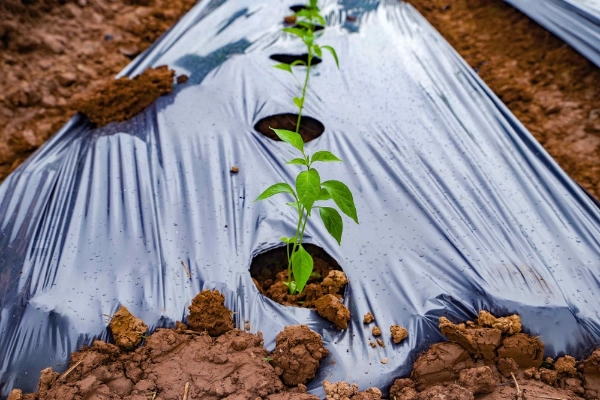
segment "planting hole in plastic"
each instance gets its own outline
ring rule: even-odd
[[[328,254],[325,250],[317,246],[309,244],[303,244],[304,248],[312,255],[314,264],[313,269],[314,276],[310,278],[302,294],[294,296],[288,296],[288,289],[284,282],[287,281],[287,270],[288,264],[286,250],[285,246],[276,248],[257,255],[252,261],[250,268],[250,273],[259,292],[264,295],[281,304],[295,306],[300,306],[309,308],[313,308],[315,301],[328,292],[322,292],[325,288],[320,285],[322,281],[332,270],[343,271],[335,259]],[[343,297],[345,297],[346,285],[337,293]]]
[[[302,61],[306,64],[308,61],[308,54],[304,53],[304,54],[295,55],[287,54],[274,54],[270,56],[270,59],[282,63],[287,64],[291,64],[296,61]],[[311,62],[311,66],[315,66],[323,61],[318,57],[313,57]]]
[[[255,130],[273,140],[279,141],[279,138],[270,128],[295,131],[297,122],[298,114],[289,113],[277,114],[263,118],[254,125]],[[308,142],[320,136],[325,130],[324,125],[319,121],[311,117],[303,116],[301,120],[300,129],[300,134],[305,142]]]

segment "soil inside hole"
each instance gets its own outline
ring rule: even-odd
[[[303,61],[306,65],[308,62],[308,53],[296,55],[286,54],[272,54],[269,58],[275,61],[286,64],[291,64],[296,61]],[[323,61],[318,57],[313,57],[311,61],[311,66],[317,65]]]
[[[316,309],[315,302],[326,294],[332,294],[339,298],[344,294],[346,285],[324,285],[323,281],[331,271],[343,271],[338,263],[322,249],[316,246],[308,244],[302,244],[312,257],[314,262],[313,272],[315,276],[310,278],[302,294],[290,295],[286,286],[288,261],[285,247],[280,247],[266,252],[255,257],[252,262],[250,269],[250,273],[256,286],[262,294],[279,303],[284,305]]]
[[[280,141],[279,137],[269,128],[290,130],[295,132],[298,114],[288,113],[284,113],[266,117],[258,121],[254,126],[255,130],[273,140]],[[301,120],[299,133],[305,142],[308,142],[320,136],[325,130],[324,125],[319,121],[311,117],[303,116]]]

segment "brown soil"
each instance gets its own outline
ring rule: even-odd
[[[596,197],[600,199],[600,69],[569,47],[562,41],[502,0],[406,0],[416,7],[476,71],[571,177]]]
[[[256,123],[254,129],[273,140],[280,141],[279,137],[269,128],[279,129],[283,129],[292,131],[296,131],[296,126],[298,114],[285,113],[283,114],[278,114],[263,118]],[[303,116],[301,121],[299,133],[303,137],[304,142],[308,142],[320,136],[325,130],[324,125],[319,121],[311,117]]]
[[[314,276],[310,278],[302,293],[290,295],[288,287],[285,282],[288,280],[287,269],[288,264],[286,251],[285,247],[276,248],[259,255],[252,261],[250,272],[257,289],[264,295],[277,302],[284,305],[316,309],[319,315],[332,322],[338,329],[346,329],[350,318],[350,312],[341,300],[348,281],[337,262],[322,249],[314,245],[306,244],[305,248],[313,258],[313,272]]]
[[[115,345],[125,350],[133,349],[140,344],[148,328],[141,319],[137,318],[130,313],[126,307],[122,306],[112,317],[109,326],[114,339]]]
[[[188,323],[191,329],[201,332],[206,332],[211,336],[219,336],[229,331],[234,328],[233,318],[230,310],[225,307],[224,303],[225,297],[217,291],[204,290],[192,300],[192,304],[189,306],[190,314],[188,318]]]
[[[18,0],[2,0],[0,4],[0,67],[2,74],[0,81],[0,182],[5,177],[75,114],[74,94],[81,93],[93,94],[129,63],[131,59],[149,46],[181,16],[195,4],[197,0],[43,0],[22,2]]]
[[[150,68],[132,79],[125,77],[107,82],[93,93],[86,94],[82,96],[73,95],[73,106],[88,117],[90,121],[98,126],[102,126],[114,121],[123,121],[135,116],[161,96],[170,93],[174,82],[174,72],[166,66],[162,66],[155,69]]]
[[[323,345],[321,337],[316,333],[312,331],[305,325],[284,327],[284,331],[279,333],[276,339],[276,346],[272,356],[272,363],[286,385],[293,386],[306,383],[315,377],[321,360],[327,356],[330,352]]]
[[[76,399],[122,399],[127,400],[216,399],[319,400],[306,392],[305,383],[314,377],[320,362],[329,352],[324,347],[320,336],[305,326],[290,326],[278,335],[276,350],[271,354],[263,347],[262,334],[255,335],[231,328],[215,337],[211,337],[205,329],[201,332],[190,330],[180,321],[177,329],[159,329],[145,340],[145,344],[131,352],[111,344],[96,340],[92,345],[72,354],[70,368],[60,376],[49,368],[42,371],[37,394],[23,394],[16,388],[10,395],[9,400]],[[189,320],[205,320],[206,310],[219,321],[223,321],[222,304],[222,295],[216,291],[211,292],[207,290],[195,297]],[[129,334],[140,335],[139,322],[123,307],[112,319],[121,321],[116,327],[129,326]],[[226,309],[226,314],[230,318],[231,312]]]
[[[259,291],[271,299],[283,305],[310,308],[315,308],[315,302],[325,294],[337,294],[339,298],[344,294],[345,284],[338,284],[339,278],[333,279],[326,279],[332,271],[342,272],[338,263],[322,249],[314,245],[304,244],[305,249],[312,255],[314,264],[313,269],[314,276],[310,278],[302,294],[298,295],[289,295],[289,291],[286,285],[288,261],[285,247],[275,248],[255,257],[251,264],[250,273]]]

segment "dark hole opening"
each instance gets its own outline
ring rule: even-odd
[[[298,55],[282,54],[274,54],[270,56],[270,59],[280,62],[280,63],[291,64],[296,61],[300,60],[307,64],[308,62],[308,53]],[[311,63],[311,66],[317,65],[323,61],[318,57],[313,56]]]
[[[284,113],[266,117],[258,121],[254,126],[255,130],[273,140],[280,141],[279,137],[269,128],[290,130],[295,132],[298,114],[288,113]],[[311,117],[303,116],[301,120],[299,133],[305,142],[308,142],[320,136],[325,130],[324,125],[319,121]]]
[[[295,12],[295,13],[304,9],[305,9],[305,5],[294,5],[290,7],[291,10]]]
[[[309,244],[303,244],[304,248],[310,253],[314,260],[313,272],[317,275],[310,278],[302,294],[289,295],[287,286],[283,283],[287,280],[287,256],[285,247],[279,247],[258,255],[253,260],[250,267],[251,276],[260,293],[281,304],[309,308],[314,308],[315,301],[329,292],[327,287],[320,286],[322,281],[332,270],[343,271],[336,261],[320,247]],[[345,285],[339,289],[338,294],[343,296],[345,292]]]

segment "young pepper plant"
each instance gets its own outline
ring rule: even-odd
[[[303,139],[299,133],[309,80],[312,61],[315,56],[322,57],[322,49],[330,52],[339,68],[337,55],[333,47],[315,44],[315,31],[318,24],[325,25],[325,21],[317,5],[317,0],[310,0],[302,10],[296,12],[296,26],[282,30],[302,39],[307,49],[307,63],[301,60],[288,64],[278,64],[274,66],[288,72],[295,76],[292,67],[302,64],[307,68],[303,83],[299,82],[302,88],[301,95],[293,100],[299,111],[295,131],[271,128],[279,138],[299,151],[301,156],[291,160],[286,164],[302,166],[304,170],[297,175],[294,187],[287,183],[276,183],[265,190],[255,201],[262,200],[277,194],[288,194],[293,201],[286,203],[297,212],[298,219],[294,236],[280,239],[286,244],[288,264],[287,284],[290,294],[301,293],[313,272],[313,259],[303,246],[304,233],[308,219],[316,208],[327,230],[337,242],[341,244],[343,221],[341,215],[335,208],[322,205],[320,202],[332,200],[340,211],[358,223],[358,218],[351,190],[343,183],[336,180],[321,181],[320,175],[313,164],[319,162],[341,162],[342,160],[327,150],[318,151],[311,155],[305,152]]]

